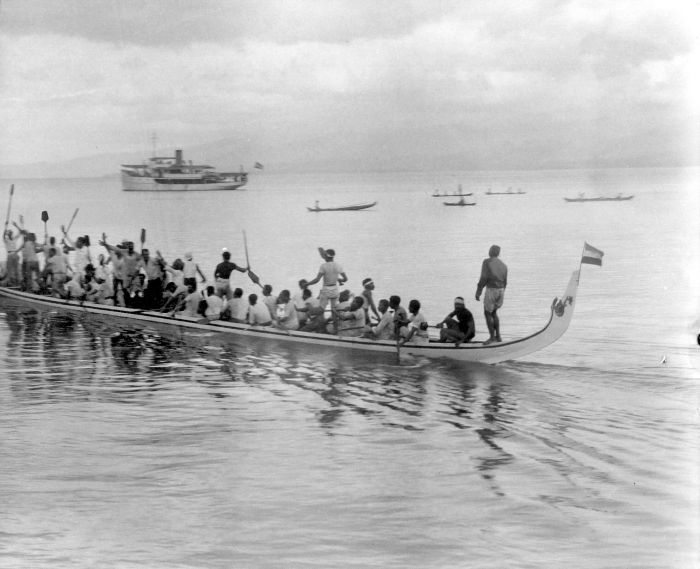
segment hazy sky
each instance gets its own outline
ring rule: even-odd
[[[0,164],[18,164],[124,151],[150,151],[149,133],[157,131],[160,147],[187,147],[224,139],[233,141],[262,161],[342,153],[361,160],[376,155],[389,163],[423,159],[425,167],[456,163],[471,167],[503,167],[525,165],[688,163],[698,161],[698,2],[677,0],[630,1],[426,0],[2,0],[0,7]]]

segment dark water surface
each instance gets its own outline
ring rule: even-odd
[[[68,193],[66,181],[17,184],[17,212],[31,220],[32,207],[71,214],[75,197],[85,218],[80,234],[107,230],[117,241],[147,225],[153,245],[170,257],[189,247],[209,271],[225,243],[240,260],[240,229],[247,228],[255,268],[281,290],[316,272],[315,246],[337,246],[355,287],[366,273],[374,275],[380,297],[396,292],[423,299],[430,322],[442,317],[457,292],[471,299],[480,262],[492,241],[501,243],[512,278],[503,312],[504,330],[510,337],[543,325],[552,296],[561,294],[585,239],[606,252],[603,268],[585,267],[573,326],[557,344],[522,361],[489,366],[322,351],[270,343],[237,343],[216,335],[145,330],[131,345],[113,345],[110,337],[125,330],[117,324],[0,301],[0,567],[396,567],[550,567],[689,568],[698,566],[698,413],[697,304],[696,273],[678,265],[668,254],[669,245],[686,251],[690,265],[698,259],[698,245],[689,238],[694,226],[679,229],[672,221],[697,205],[682,174],[653,172],[642,175],[525,174],[502,181],[503,188],[520,180],[525,196],[480,196],[476,208],[443,208],[429,195],[435,187],[451,190],[453,178],[445,175],[443,185],[404,173],[400,183],[386,175],[359,183],[337,178],[256,181],[247,192],[203,197],[125,196],[104,180]],[[380,201],[376,210],[337,219],[304,213],[323,188],[338,202]],[[564,204],[561,196],[600,190],[599,179],[613,190],[637,189],[633,202],[592,210],[588,204]],[[110,215],[98,217],[97,188],[113,198]],[[659,212],[654,197],[664,190],[681,198]],[[230,232],[215,205],[226,204],[234,226]],[[469,301],[481,335],[485,328],[476,302]],[[193,222],[210,218],[212,223],[174,225],[178,218]],[[182,208],[186,200],[198,200],[202,208]]]

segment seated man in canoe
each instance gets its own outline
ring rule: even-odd
[[[454,342],[455,346],[459,346],[462,342],[469,342],[475,337],[475,322],[472,314],[466,307],[463,297],[458,296],[454,300],[454,310],[449,313],[437,326],[440,330],[440,342]]]

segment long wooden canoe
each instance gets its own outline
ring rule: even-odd
[[[565,202],[596,202],[603,201],[601,202],[618,201],[627,201],[633,199],[634,195],[630,195],[626,196],[604,197],[605,196],[598,197],[594,197],[588,198],[580,196],[581,197],[572,198],[564,197]]]
[[[467,202],[463,200],[461,200],[457,202],[444,202],[442,203],[446,206],[475,206],[477,202]]]
[[[0,301],[4,298],[24,304],[62,312],[75,313],[97,319],[104,319],[124,324],[129,329],[139,328],[143,329],[164,327],[197,330],[231,336],[231,339],[270,340],[307,346],[311,349],[319,347],[370,353],[383,353],[395,359],[398,347],[394,341],[377,341],[363,338],[341,337],[335,335],[283,330],[222,321],[204,322],[199,319],[178,315],[173,317],[168,313],[110,306],[62,299],[20,291],[12,288],[0,287]],[[464,343],[457,347],[453,344],[435,341],[425,344],[408,343],[400,347],[400,353],[431,358],[443,358],[466,362],[496,363],[519,358],[536,352],[550,345],[562,336],[568,327],[573,315],[578,286],[580,270],[575,270],[572,275],[563,296],[554,299],[551,305],[549,319],[543,328],[525,337],[486,345],[481,342]]]
[[[312,212],[333,211],[351,211],[362,210],[370,208],[377,204],[376,200],[375,202],[364,204],[359,204],[346,206],[334,207],[307,207],[308,211]]]

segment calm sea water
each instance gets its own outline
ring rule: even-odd
[[[344,567],[549,567],[690,568],[699,566],[698,430],[700,213],[698,170],[631,170],[470,173],[256,174],[245,191],[177,194],[122,193],[118,179],[16,180],[11,216],[42,234],[41,210],[49,212],[48,232],[55,235],[79,207],[71,233],[138,241],[141,228],[147,229],[147,246],[171,260],[189,250],[209,275],[225,247],[244,265],[243,230],[247,234],[251,268],[278,292],[316,274],[320,261],[316,247],[335,248],[356,292],[364,276],[374,277],[377,297],[418,298],[432,323],[449,312],[453,296],[463,295],[476,316],[478,336],[487,333],[480,307],[473,299],[481,262],[491,244],[498,243],[510,271],[506,301],[501,313],[503,337],[515,337],[535,331],[546,322],[552,297],[561,295],[586,241],[605,252],[603,267],[584,266],[574,320],[566,335],[552,346],[521,361],[489,366],[375,357],[270,344],[235,343],[210,334],[150,332],[147,344],[117,349],[108,341],[119,325],[0,302],[0,567]],[[475,207],[447,208],[431,192],[458,190],[474,192]],[[323,207],[378,200],[374,209],[360,212],[310,213],[305,209],[318,199]],[[635,194],[631,202],[567,204],[563,196]],[[252,293],[255,285],[239,273],[233,283]],[[522,191],[524,195],[486,196],[486,189]]]

